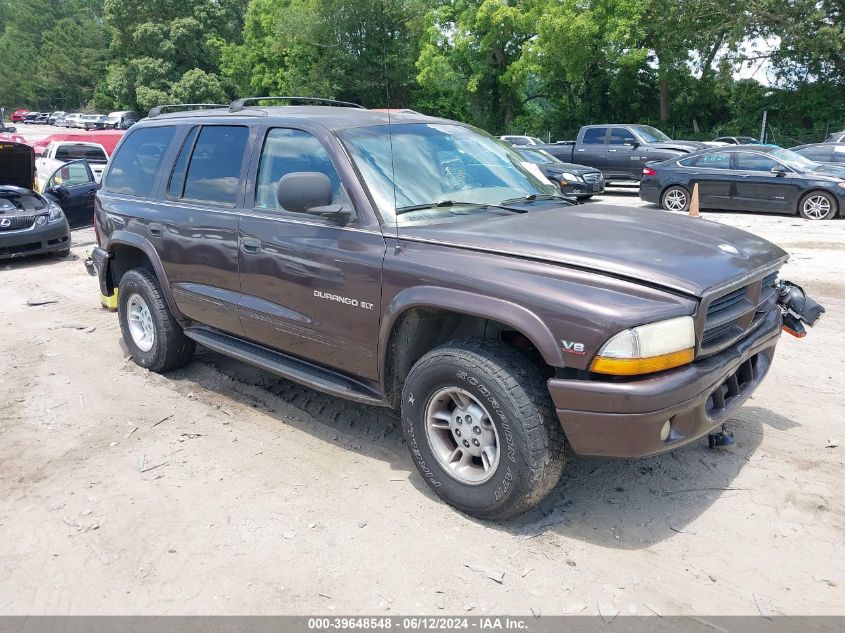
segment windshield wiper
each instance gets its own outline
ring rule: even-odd
[[[569,202],[571,201],[563,196],[556,194],[529,194],[523,197],[509,199],[503,200],[501,204],[508,205],[506,204],[528,203],[540,200],[559,200]]]
[[[472,206],[475,207],[487,206],[483,204],[457,201],[447,200],[442,200],[436,202],[419,204],[400,207],[395,210],[396,215],[398,215],[419,210],[423,210],[436,208]]]

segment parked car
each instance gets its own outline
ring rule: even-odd
[[[730,145],[746,145],[750,144],[754,145],[759,144],[759,140],[749,136],[722,136],[714,139],[714,142],[724,143]]]
[[[50,113],[44,112],[39,112],[33,121],[34,125],[35,124],[47,125],[49,119]]]
[[[14,123],[22,123],[25,117],[30,111],[26,109],[19,109],[14,111],[10,117],[10,121]]]
[[[81,160],[85,160],[93,174],[95,182],[99,182],[108,160],[108,155],[104,147],[96,142],[66,141],[52,141],[43,149],[41,155],[36,161],[36,188],[43,191],[46,186],[47,179],[61,164]]]
[[[507,142],[515,146],[532,146],[545,144],[546,143],[537,137],[520,135],[505,135],[498,138],[503,141]]]
[[[77,123],[82,115],[81,113],[73,113],[69,114],[66,114],[62,121],[62,127],[77,128]]]
[[[33,111],[29,111],[24,115],[22,123],[27,124],[34,124],[36,120],[40,115],[42,113]]]
[[[86,130],[103,129],[103,124],[105,120],[105,115],[97,114],[82,114],[77,122],[77,127],[82,128]]]
[[[826,143],[807,144],[791,148],[791,150],[814,162],[821,163],[828,163],[845,167],[845,143],[841,143],[825,142]]]
[[[537,146],[564,162],[586,165],[596,168],[603,172],[605,180],[640,180],[643,166],[648,162],[664,160],[677,157],[707,147],[701,143],[693,141],[673,141],[661,131],[646,125],[591,125],[580,128],[576,142],[562,142]]]
[[[580,201],[584,201],[599,193],[604,191],[605,182],[601,170],[589,167],[560,161],[547,152],[531,147],[517,147],[516,150],[524,159],[538,167],[548,179],[557,185],[565,196],[575,198]]]
[[[66,257],[70,252],[71,241],[69,224],[63,208],[64,204],[71,206],[78,200],[70,188],[60,194],[56,190],[41,194],[31,190],[34,177],[34,153],[32,147],[26,144],[5,142],[0,145],[0,259],[38,254],[53,253]],[[93,212],[93,197],[89,197],[88,203]]]
[[[110,113],[103,121],[102,129],[127,129],[140,119],[139,113],[132,111],[116,111]]]
[[[165,372],[190,363],[196,343],[323,391],[362,402],[397,408],[412,459],[433,492],[465,513],[489,519],[511,518],[539,502],[562,475],[564,444],[582,454],[629,457],[659,454],[717,431],[767,375],[782,330],[774,283],[788,255],[775,245],[745,231],[652,210],[595,204],[562,208],[559,194],[510,148],[463,124],[414,114],[388,114],[348,107],[316,106],[258,107],[243,99],[219,110],[161,113],[156,109],[127,132],[111,159],[98,192],[95,217],[98,240],[90,265],[105,297],[117,295],[120,329],[132,360],[151,371]],[[722,303],[737,293],[754,298],[723,314]],[[720,328],[710,321],[718,311]]]
[[[53,125],[61,125],[61,121],[62,121],[66,113],[63,111],[55,111],[49,115],[48,120],[48,124]]]
[[[777,147],[758,145],[746,145],[705,151],[688,156],[650,164],[644,168],[640,189],[640,199],[662,205],[664,209],[672,211],[686,211],[689,207],[693,185],[699,184],[699,206],[705,208],[799,214],[805,218],[815,220],[833,219],[845,201],[845,170],[816,163],[792,151]]]
[[[841,143],[845,142],[845,131],[840,131],[829,135],[825,142],[828,143]]]

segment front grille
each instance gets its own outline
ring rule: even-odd
[[[742,287],[726,293],[713,299],[707,304],[700,346],[701,352],[705,354],[721,350],[746,334],[763,320],[765,316],[776,304],[775,286],[778,272],[769,274]]]
[[[6,231],[26,229],[32,226],[37,216],[33,215],[29,216],[21,216],[4,216],[0,217],[0,231]]]
[[[586,182],[595,184],[601,182],[603,178],[602,174],[598,173],[588,172],[583,177]]]

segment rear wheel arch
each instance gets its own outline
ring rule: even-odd
[[[431,287],[405,289],[392,301],[384,316],[380,337],[380,371],[385,397],[390,406],[397,407],[405,378],[413,365],[428,352],[446,343],[468,337],[478,337],[502,341],[532,357],[551,375],[555,366],[563,366],[563,359],[555,338],[539,318],[526,308],[506,301],[463,291]]]

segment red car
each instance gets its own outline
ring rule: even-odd
[[[19,109],[12,113],[10,118],[11,122],[19,123],[23,121],[25,115],[31,111],[24,109]]]

